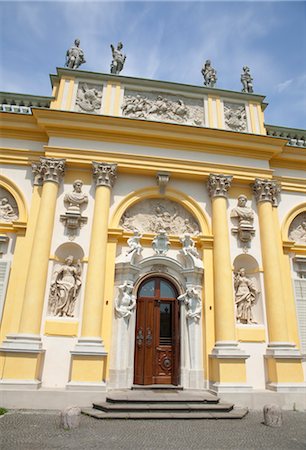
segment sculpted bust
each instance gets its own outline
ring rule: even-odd
[[[64,201],[64,202],[69,204],[68,208],[68,212],[71,212],[80,213],[80,206],[88,203],[88,196],[84,193],[82,191],[83,184],[82,180],[75,180],[73,184],[73,191],[69,193],[65,194]]]
[[[253,225],[254,217],[254,213],[252,209],[246,205],[247,203],[247,197],[242,194],[238,196],[237,205],[237,206],[233,208],[231,212],[230,217],[239,219],[238,220],[239,226],[244,225]]]

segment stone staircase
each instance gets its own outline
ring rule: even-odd
[[[175,388],[169,388],[154,386],[154,388],[150,387],[139,389],[113,391],[108,394],[105,402],[99,402],[93,403],[93,408],[83,408],[82,413],[98,419],[242,419],[249,411],[245,408],[235,408],[233,404],[220,402],[219,398],[207,391],[186,391]]]

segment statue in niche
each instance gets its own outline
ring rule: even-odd
[[[202,306],[201,298],[199,294],[199,293],[195,287],[188,287],[185,293],[178,297],[179,302],[180,301],[184,301],[187,310],[186,317],[188,319],[193,319],[197,322],[199,321],[201,316]]]
[[[140,240],[142,236],[138,231],[139,230],[135,230],[134,233],[134,235],[128,239],[127,243],[129,247],[129,248],[126,253],[126,256],[131,258],[132,259],[134,255],[136,255],[140,256],[143,250],[143,248],[141,244],[140,245]]]
[[[133,283],[129,281],[125,281],[125,283],[119,286],[119,294],[115,302],[115,310],[117,318],[125,318],[129,319],[133,310],[135,309],[136,305],[136,297],[132,294],[133,290]]]
[[[10,203],[7,197],[3,197],[0,201],[0,221],[10,222],[18,219],[18,215],[15,213],[14,209]]]
[[[84,111],[88,113],[97,113],[100,111],[102,102],[102,89],[98,89],[93,86],[89,87],[86,83],[79,83],[79,87],[77,93],[76,104],[81,112]]]
[[[289,238],[297,243],[306,245],[306,214],[303,214],[301,223],[291,230],[289,234]]]
[[[67,50],[66,57],[66,61],[65,66],[72,69],[78,69],[78,67],[86,62],[84,58],[84,54],[83,50],[79,47],[80,43],[80,39],[75,39],[74,44],[72,47]]]
[[[253,79],[250,73],[250,70],[248,66],[244,66],[243,69],[243,71],[241,75],[241,82],[243,86],[242,92],[247,93],[253,93]]]
[[[119,42],[116,49],[111,43],[112,56],[113,58],[111,65],[111,73],[114,74],[118,75],[122,70],[126,59],[126,55],[124,55],[122,51],[123,45],[121,42]]]
[[[87,205],[88,201],[88,195],[82,192],[83,182],[82,180],[75,180],[73,184],[73,191],[69,193],[65,194],[64,200],[65,201],[63,202],[68,204],[68,209],[67,207],[68,212],[72,212],[80,214],[80,207],[83,205]]]
[[[253,226],[254,216],[254,212],[251,208],[247,206],[247,197],[242,194],[238,196],[237,204],[238,205],[231,210],[230,218],[238,219],[238,227],[231,230],[235,233],[238,233],[238,236],[241,242],[249,242],[255,233]]]
[[[224,109],[225,123],[226,129],[228,129],[234,131],[247,131],[247,126],[246,113],[244,105],[240,105],[232,103],[224,103]]]
[[[181,239],[180,237],[180,242],[181,242],[183,246],[181,252],[185,255],[189,255],[195,258],[199,259],[201,257],[200,256],[197,250],[194,242],[192,239],[190,234],[185,234]]]
[[[215,85],[217,80],[217,73],[215,69],[211,66],[211,61],[207,59],[201,71],[202,74],[204,78],[204,85],[208,87],[212,87],[212,89]]]
[[[52,315],[62,317],[74,317],[74,311],[76,300],[82,283],[81,279],[82,267],[79,259],[75,265],[73,263],[73,256],[69,255],[65,260],[65,263],[58,269],[54,273],[52,279],[49,297],[49,311]]]
[[[238,323],[247,324],[254,324],[258,323],[254,320],[252,312],[252,307],[253,307],[258,295],[260,292],[257,288],[254,282],[246,276],[245,268],[240,268],[238,272],[235,274],[234,281],[235,298],[236,310],[236,319]]]

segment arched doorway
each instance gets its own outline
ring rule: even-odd
[[[143,385],[158,384],[170,384],[177,385],[179,380],[180,335],[178,292],[174,285],[167,279],[160,277],[152,277],[142,282],[138,290],[136,318],[135,353],[134,366],[134,383]]]

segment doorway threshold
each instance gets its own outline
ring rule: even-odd
[[[132,385],[131,389],[134,390],[144,390],[163,391],[171,391],[175,392],[176,391],[183,390],[183,386],[179,385],[177,386],[170,384],[160,384],[144,385],[140,385],[136,384],[138,385]]]

